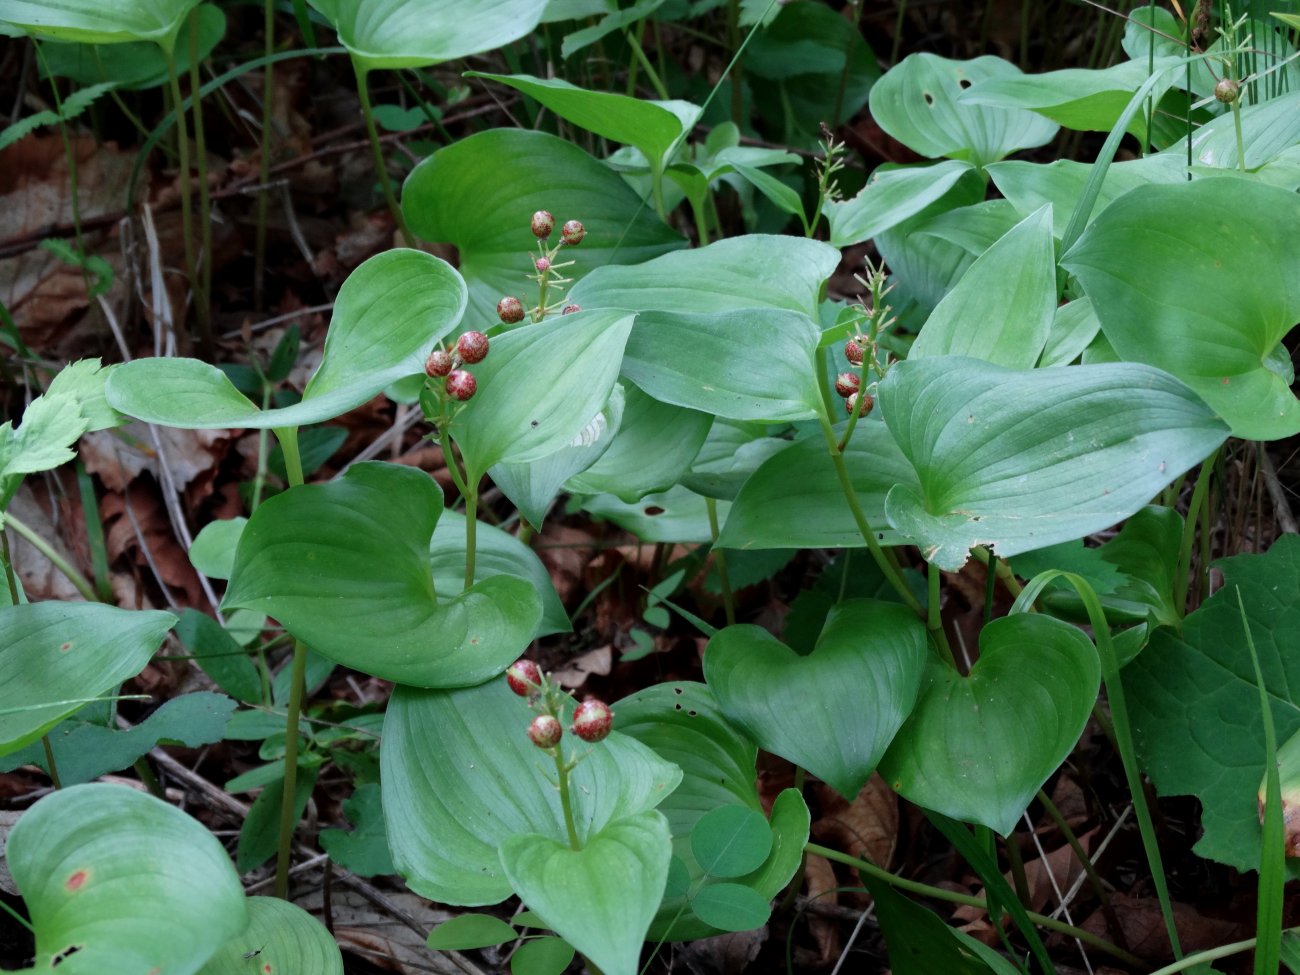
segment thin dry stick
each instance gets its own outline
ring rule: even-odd
[[[1262,443],[1258,447],[1259,467],[1275,511],[1279,525],[1285,533],[1294,534],[1300,531],[1287,499],[1285,490],[1278,477],[1270,456]]]

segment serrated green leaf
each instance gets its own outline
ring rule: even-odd
[[[320,832],[320,844],[333,861],[352,873],[366,877],[396,873],[388,846],[379,784],[367,783],[357,786],[352,796],[343,802],[343,813],[353,826],[353,830],[327,829]],[[449,947],[477,947],[494,942],[484,942],[478,945],[457,945]],[[515,937],[512,931],[504,940]]]

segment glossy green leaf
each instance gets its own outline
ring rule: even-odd
[[[766,819],[761,813],[742,805],[728,805],[709,811],[696,822],[691,832],[691,848],[697,862],[705,873],[715,877],[726,878],[738,877],[751,872],[761,866],[771,852],[772,838]]]
[[[721,313],[747,308],[780,309],[816,317],[824,284],[839,264],[839,251],[823,242],[783,236],[753,234],[720,240],[705,247],[668,254],[634,267],[608,267],[597,270],[574,286],[570,297],[584,308],[611,307],[646,312],[656,311],[695,314]]]
[[[606,264],[638,264],[684,246],[685,240],[657,218],[620,176],[571,143],[542,132],[496,128],[461,140],[437,152],[414,168],[403,187],[402,206],[409,228],[426,240],[451,243],[459,250],[459,269],[471,289],[467,323],[481,327],[496,321],[495,305],[504,294],[519,295],[527,308],[536,304],[537,288],[530,254],[536,243],[529,230],[532,212],[550,210],[559,222],[579,218],[588,232],[572,256],[574,266],[564,269],[567,277],[580,278]]]
[[[322,830],[319,837],[321,846],[330,856],[331,860],[352,873],[366,877],[396,873],[388,846],[379,784],[367,783],[357,786],[352,795],[343,804],[343,812],[354,828],[349,831],[338,829]]]
[[[468,6],[458,0],[367,0],[362,4],[351,0],[307,0],[337,29],[339,40],[363,69],[394,69],[429,65],[499,48],[533,31],[545,6],[532,0],[479,0]]]
[[[1243,554],[1215,562],[1225,578],[1222,588],[1184,620],[1181,634],[1170,628],[1157,629],[1145,651],[1123,672],[1140,760],[1161,795],[1194,795],[1200,801],[1202,834],[1194,848],[1199,855],[1246,871],[1260,868],[1261,834],[1257,795],[1266,761],[1263,726],[1253,663],[1244,636],[1237,594],[1241,595],[1269,697],[1277,739],[1284,742],[1300,731],[1300,658],[1293,652],[1300,635],[1300,537],[1284,534],[1263,554]],[[1300,860],[1287,860],[1288,876],[1300,875]]]
[[[1145,54],[1141,60],[1125,61],[1103,69],[1069,68],[1037,74],[1010,74],[987,78],[975,84],[959,96],[958,105],[986,106],[1008,110],[1025,109],[1035,112],[1068,129],[1099,132],[1108,132],[1113,129],[1135,93],[1152,73],[1158,73],[1175,64],[1174,58],[1156,57],[1153,71],[1149,71]],[[1138,113],[1128,129],[1142,139],[1145,131],[1145,117]],[[1153,98],[1157,101],[1175,77],[1174,72],[1166,72],[1169,83],[1156,89]]]
[[[189,550],[190,560],[196,570],[213,579],[229,579],[233,566],[235,552],[239,538],[248,519],[243,516],[214,521],[207,524],[196,534]]]
[[[568,843],[558,793],[552,781],[553,762],[530,742],[525,732],[533,716],[526,700],[513,694],[503,679],[453,691],[423,691],[399,686],[387,709],[381,754],[383,802],[393,860],[413,891],[445,903],[476,905],[497,903],[513,890],[502,869],[496,850],[511,836],[538,833],[560,843]],[[682,773],[641,744],[616,731],[596,747],[581,746],[586,756],[571,774],[571,793],[580,840],[586,841],[616,819],[650,810],[675,789]],[[563,747],[572,751],[574,738],[566,735]]]
[[[959,932],[947,924],[932,912],[897,893],[887,884],[868,875],[863,875],[863,882],[871,892],[880,926],[889,952],[890,971],[896,975],[933,975],[939,971],[949,975],[986,975],[1020,972],[1015,966],[992,968],[975,955],[974,951],[960,940]]]
[[[911,233],[937,237],[961,248],[977,258],[1021,221],[1022,216],[1008,199],[991,199],[945,212],[919,222],[914,227]]]
[[[689,468],[679,480],[683,486],[694,492],[721,500],[733,500],[746,480],[770,457],[788,447],[788,441],[777,437],[768,436],[768,426],[764,424],[738,421],[715,420]]]
[[[1300,139],[1300,92],[1291,91],[1257,105],[1242,106],[1240,110],[1241,144],[1245,149],[1245,169],[1255,171],[1294,147]],[[1228,112],[1197,129],[1192,136],[1192,157],[1195,164],[1233,171],[1239,166],[1239,149],[1233,113]],[[1160,154],[1185,161],[1188,155],[1185,138]]]
[[[1048,165],[1012,160],[988,166],[988,173],[1000,193],[1014,204],[1021,214],[1027,216],[1048,203],[1052,206],[1054,236],[1059,239],[1063,236],[1084,189],[1094,172],[1093,165],[1062,159]],[[1129,190],[1152,183],[1186,182],[1185,161],[1165,154],[1138,159],[1112,163],[1107,169],[1093,210],[1098,214]]]
[[[1300,254],[1288,241],[1300,218],[1300,198],[1288,191],[1235,178],[1211,178],[1176,185],[1140,187],[1098,217],[1061,262],[1079,278],[1092,301],[1108,341],[1123,358],[1160,367],[1182,379],[1228,422],[1235,437],[1274,440],[1300,431],[1300,404],[1289,388],[1290,381],[1270,367],[1269,357],[1300,317]]]
[[[89,784],[62,789],[43,798],[22,816],[9,834],[6,862],[25,901],[36,933],[35,967],[71,975],[135,975],[154,970],[183,975],[193,975],[222,944],[245,929],[249,916],[240,882],[223,847],[204,825],[152,796],[121,785]]]
[[[243,932],[225,943],[197,975],[231,975],[247,971],[265,973],[269,970],[276,975],[344,975],[342,953],[330,932],[308,912],[287,900],[266,896],[258,896],[247,899],[249,923]]]
[[[125,610],[100,604],[49,601],[0,608],[0,754],[11,752],[40,737],[91,698],[112,692],[119,684],[141,672],[156,651],[168,630],[176,623],[176,617],[166,612]]]
[[[412,468],[366,461],[352,466],[342,478],[328,484],[297,487],[267,500],[256,511],[243,532],[223,606],[255,608],[280,621],[284,628],[328,659],[386,679],[424,686],[460,686],[480,682],[504,670],[524,649],[536,631],[542,604],[531,585],[511,576],[494,576],[457,595],[447,592],[435,596],[430,565],[429,544],[442,509],[442,492],[426,473]]]
[[[667,817],[673,839],[674,858],[685,882],[667,892],[650,932],[651,939],[681,940],[705,937],[718,931],[695,916],[685,895],[691,886],[712,884],[695,858],[691,838],[698,821],[720,807],[747,808],[757,814],[762,810],[755,783],[756,746],[724,717],[706,685],[688,681],[653,685],[615,704],[619,728],[683,770],[683,782],[657,808]],[[766,903],[788,883],[800,863],[809,828],[809,812],[797,790],[787,789],[778,795],[772,807],[769,827],[771,852],[757,869],[734,881],[752,887]]]
[[[904,167],[884,166],[877,169],[860,192],[850,200],[828,203],[822,208],[830,224],[831,243],[843,247],[869,240],[920,213],[927,207],[940,199],[963,179],[978,181],[973,167],[968,163],[957,161],[947,161],[934,164]]]
[[[456,270],[443,261],[419,251],[398,248],[373,256],[349,275],[337,296],[320,366],[306,386],[299,404],[265,411],[241,394],[219,368],[194,359],[172,358],[138,359],[115,368],[107,387],[108,401],[115,409],[151,423],[194,429],[290,427],[320,422],[338,416],[366,402],[395,381],[422,370],[424,360],[437,341],[456,327],[466,306],[466,287]]]
[[[529,583],[540,597],[542,612],[535,637],[571,631],[571,623],[547,570],[534,551],[513,535],[493,525],[480,521],[476,527],[475,582],[480,583],[499,575],[514,577]],[[444,594],[457,593],[463,585],[465,570],[466,521],[463,513],[447,510],[440,516],[429,546],[435,591]]]
[[[718,546],[733,549],[862,547],[866,545],[846,501],[824,438],[816,434],[790,444],[760,465],[739,490],[720,533]],[[918,476],[883,423],[870,420],[858,423],[843,456],[858,501],[882,544],[905,544],[909,539],[893,529],[885,519],[885,497],[896,484],[919,488]]]
[[[569,479],[565,487],[573,493],[609,493],[631,504],[650,493],[667,490],[676,484],[698,454],[713,423],[713,418],[708,414],[660,402],[629,383],[626,387],[626,397],[622,422],[609,447],[594,464]]]
[[[136,90],[157,87],[167,83],[168,73],[165,56],[157,45],[147,41],[127,42],[115,44],[65,43],[51,41],[42,45],[43,67],[48,66],[49,74],[70,79],[82,86],[108,82],[120,90]],[[226,15],[216,4],[203,3],[197,9],[199,35],[198,48],[200,59],[206,59],[226,32]],[[184,74],[189,68],[188,28],[174,51],[178,74]]]
[[[993,79],[1021,77],[1020,70],[1005,60],[988,55],[967,61],[953,61],[926,52],[910,55],[886,73],[871,91],[870,114],[883,130],[923,156],[962,159],[981,167],[1017,150],[1044,145],[1056,134],[1057,125],[1028,110],[966,104],[960,97],[966,88]]]
[[[678,485],[665,492],[647,495],[634,503],[626,503],[611,495],[597,495],[583,500],[582,509],[590,514],[611,522],[647,542],[709,542],[712,537],[707,511],[706,498]],[[729,506],[725,501],[717,505],[718,520],[725,520]]]
[[[464,458],[469,478],[473,483],[493,466],[504,461],[521,464],[540,460],[577,438],[604,408],[618,376],[620,363],[633,326],[634,315],[614,310],[593,310],[562,316],[511,331],[493,340],[490,355],[473,369],[480,389],[458,414],[451,430]]]
[[[661,169],[667,163],[670,152],[695,125],[701,113],[700,107],[684,101],[647,101],[611,92],[583,89],[561,79],[543,79],[528,75],[510,75],[470,72],[469,76],[495,81],[520,91],[578,127],[612,141],[636,147],[651,163],[652,167]]]
[[[1019,223],[979,257],[933,311],[909,351],[909,360],[948,354],[970,356],[1015,369],[1031,369],[1037,363],[1051,329],[1057,305],[1056,268],[1050,206],[1045,206]]]
[[[881,763],[880,772],[893,789],[917,805],[1009,834],[1043,782],[1061,765],[1079,739],[1097,697],[1100,681],[1100,666],[1094,645],[1076,627],[1040,614],[1021,614],[994,620],[980,631],[980,655],[968,676],[961,676],[953,667],[932,657],[927,667],[926,682],[916,706]]]
[[[692,907],[697,916],[705,923],[725,931],[748,931],[762,926],[767,921],[771,911],[770,903],[751,887],[733,883],[720,883],[706,886],[698,892],[692,901]]]
[[[1043,367],[1068,365],[1078,359],[1093,341],[1100,330],[1100,323],[1089,299],[1083,296],[1056,308],[1045,346],[1038,364]]]
[[[879,387],[879,404],[892,435],[915,469],[921,487],[899,484],[887,495],[886,513],[892,526],[916,539],[928,561],[953,572],[964,564],[970,547],[991,544],[1004,557],[1101,531],[1135,513],[1174,478],[1204,458],[1227,437],[1227,429],[1185,385],[1160,370],[1131,362],[1019,372],[964,357],[938,357],[897,363]]]
[[[281,812],[284,802],[284,778],[276,777],[265,786],[253,802],[240,828],[235,857],[236,869],[242,874],[262,866],[276,854]],[[317,756],[311,764],[299,764],[292,805],[292,818],[295,823],[302,819],[320,771],[321,758]]]
[[[553,937],[533,938],[526,942],[511,956],[510,965],[511,975],[562,975],[572,962],[576,953],[573,947],[561,938]]]
[[[471,913],[456,916],[438,925],[427,938],[428,947],[435,950],[464,950],[492,946],[515,940],[520,935],[511,925],[492,915]]]
[[[578,851],[544,834],[513,835],[501,844],[500,855],[503,868],[524,903],[603,972],[613,975],[637,975],[642,944],[663,894],[672,849],[666,818],[653,809],[613,820],[588,839]]]
[[[833,608],[812,655],[799,656],[762,628],[750,625],[731,626],[719,632],[709,643],[704,656],[704,674],[724,713],[763,748],[813,772],[851,800],[862,788],[917,699],[926,658],[926,630],[912,612],[900,605],[867,600],[850,600]],[[791,708],[790,700],[801,701],[801,708]]]
[[[6,0],[0,11],[0,21],[20,28],[38,37],[98,44],[108,44],[135,41],[151,41],[170,51],[177,33],[191,9],[199,4],[200,0],[123,0],[107,5],[97,0],[59,0],[55,3],[38,0]]]

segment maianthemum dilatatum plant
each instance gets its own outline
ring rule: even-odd
[[[649,944],[761,927],[808,851],[856,868],[872,892],[897,971],[918,951],[932,970],[1019,971],[1025,962],[964,938],[892,888],[1005,912],[1037,969],[1055,970],[1039,929],[1063,931],[1139,971],[1144,963],[1120,944],[1027,910],[997,864],[1033,802],[1055,814],[1045,788],[1094,716],[1120,756],[1174,958],[1168,974],[1254,947],[1256,972],[1274,971],[1295,945],[1282,935],[1282,887],[1297,872],[1283,819],[1294,808],[1300,676],[1294,653],[1300,553],[1292,538],[1218,564],[1225,585],[1207,598],[1211,498],[1224,452],[1300,433],[1286,337],[1300,317],[1299,123],[1290,60],[1247,57],[1279,48],[1268,20],[1226,16],[1214,45],[1192,51],[1188,26],[1154,6],[1129,18],[1122,62],[1104,70],[1025,74],[1005,60],[907,56],[870,87],[870,113],[882,129],[928,162],[878,168],[854,197],[842,198],[845,150],[828,136],[801,196],[784,153],[751,154],[725,126],[689,142],[708,106],[665,97],[652,102],[522,73],[477,76],[525,95],[575,129],[624,146],[607,160],[546,131],[490,128],[442,148],[413,169],[400,193],[400,225],[409,238],[456,245],[457,267],[413,247],[386,250],[357,267],[338,293],[321,361],[299,398],[254,402],[216,365],[180,357],[72,365],[0,440],[0,496],[7,504],[20,477],[65,462],[78,435],[131,417],[164,426],[273,432],[289,486],[241,519],[208,527],[193,554],[207,576],[228,579],[221,610],[274,618],[293,641],[275,769],[240,784],[276,786],[277,892],[287,892],[292,834],[327,747],[308,726],[309,669],[341,665],[395,684],[380,730],[378,798],[391,866],[414,892],[448,905],[490,906],[517,895],[530,913],[514,927],[489,914],[466,914],[432,932],[432,948],[505,944],[529,926],[518,971],[561,970],[577,952],[606,975],[636,975]],[[37,935],[38,964],[76,971],[237,971],[255,942],[302,938],[297,971],[341,971],[337,946],[283,902],[244,897],[229,861],[199,824],[155,799],[112,785],[75,785],[40,802],[15,827],[7,854]],[[560,497],[649,541],[707,546],[718,573],[726,627],[686,616],[707,638],[701,681],[654,683],[619,701],[573,700],[525,654],[535,639],[571,625],[528,543]],[[28,604],[8,573],[0,750],[18,752],[141,669],[176,619],[93,604]],[[810,812],[798,787],[763,805],[754,780],[759,749],[781,757],[851,801],[875,772],[938,828],[986,883],[986,901],[923,886],[857,856],[809,842]],[[1257,938],[1190,957],[1182,953],[1142,773],[1162,795],[1196,794],[1205,809],[1199,854],[1260,876]],[[417,404],[460,496],[453,508],[427,473],[391,463],[357,462],[329,483],[305,483],[311,431],[384,393]],[[317,2],[365,77],[510,42],[496,20],[464,50],[412,32],[400,3],[353,9]],[[760,552],[837,550],[837,571],[809,590],[781,636],[738,618],[728,574]],[[975,648],[953,646],[944,579],[966,571],[1015,598],[1006,616],[986,616]],[[750,204],[798,219],[804,237],[756,232],[714,240],[713,196],[724,183]],[[1110,133],[1094,163],[1008,158],[1050,142],[1061,128]],[[845,248],[871,241],[879,260],[861,269],[858,301],[837,301],[827,289]],[[488,478],[520,513],[516,537],[479,520]],[[776,71],[780,17],[753,54],[754,70]],[[696,225],[695,248],[668,221],[682,201]],[[0,3],[0,19],[36,29],[43,22]],[[117,877],[141,894],[129,904],[104,892]],[[1142,155],[1115,161],[1126,136]],[[161,913],[174,928],[139,927]]]

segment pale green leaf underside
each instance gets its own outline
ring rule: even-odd
[[[224,944],[197,975],[230,975],[245,969],[251,972],[264,972],[268,965],[274,975],[344,975],[342,953],[330,932],[310,914],[291,902],[268,896],[248,897],[249,924],[244,931]]]

